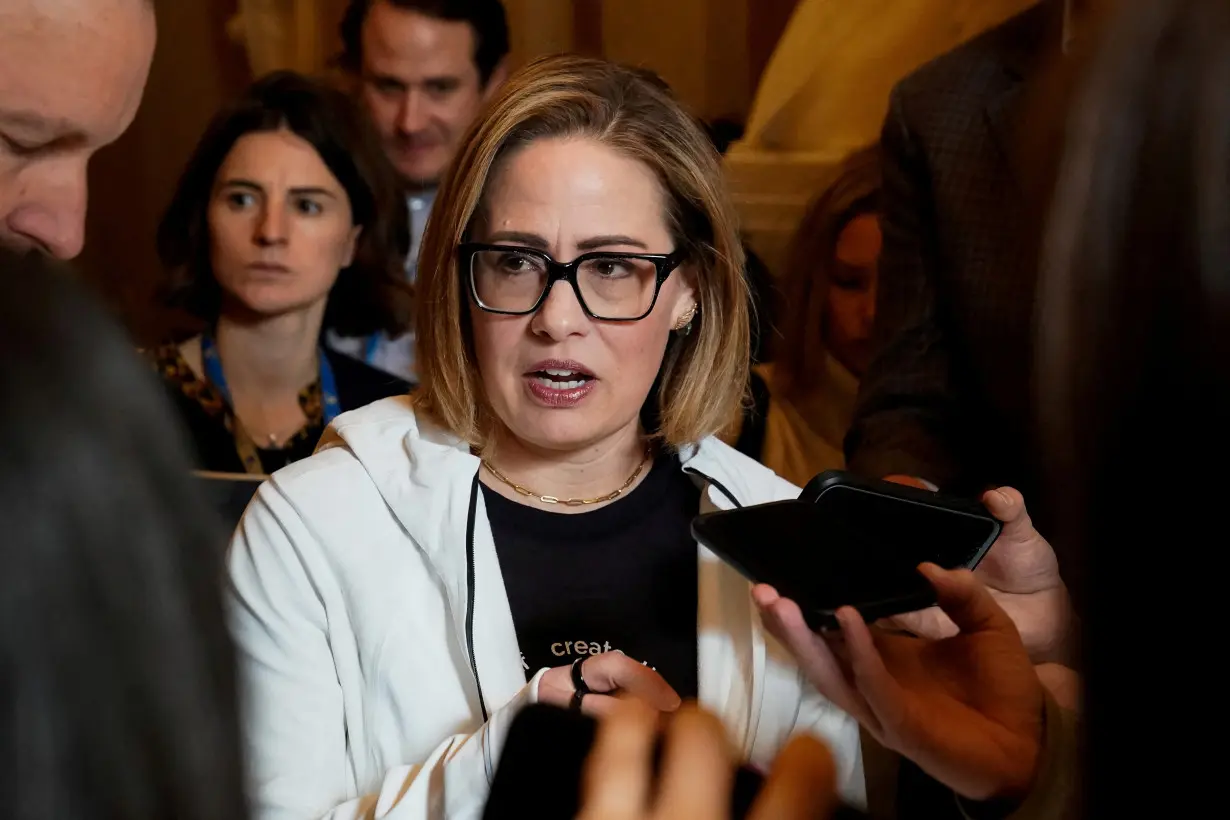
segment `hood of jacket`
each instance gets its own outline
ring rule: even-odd
[[[339,416],[323,434],[318,450],[344,446],[353,454],[411,538],[438,563],[440,550],[448,550],[460,520],[464,523],[480,461],[465,442],[416,414],[410,396],[397,396]],[[681,467],[701,481],[708,491],[701,507],[725,509],[735,506],[797,497],[801,490],[712,436],[680,450]]]

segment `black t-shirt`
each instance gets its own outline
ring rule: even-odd
[[[660,456],[640,485],[620,500],[591,512],[570,514],[552,512],[513,502],[483,485],[484,499],[528,679],[541,668],[569,665],[578,658],[617,649],[657,670],[683,699],[697,696],[697,548],[689,527],[699,508],[699,490],[672,456]]]

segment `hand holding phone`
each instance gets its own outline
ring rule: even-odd
[[[515,820],[528,816],[540,820],[569,820],[594,817],[635,819],[662,818],[785,820],[820,818],[855,820],[866,815],[836,803],[836,775],[831,755],[819,741],[807,735],[794,740],[781,751],[767,779],[748,766],[736,766],[720,720],[691,704],[665,718],[641,703],[620,703],[599,719],[541,704],[526,707],[514,718],[496,772],[482,820]]]
[[[959,628],[959,634],[937,641],[894,635],[869,627],[852,607],[839,610],[841,652],[829,645],[837,636],[813,633],[798,606],[763,584],[752,591],[767,628],[787,647],[810,682],[824,696],[857,719],[882,745],[907,757],[958,794],[973,801],[1022,799],[1032,787],[1041,753],[1044,706],[1042,685],[1010,618],[970,572],[944,570],[924,564],[923,575],[934,588],[941,608]]]
[[[630,793],[626,789],[641,789],[656,781],[665,757],[670,758],[661,730],[664,725],[673,725],[677,712],[663,720],[662,714],[635,700],[610,704],[602,718],[541,703],[521,709],[511,726],[494,777],[482,820],[520,820],[526,816],[539,820],[573,820],[586,808],[598,816],[640,817],[625,804],[621,814],[601,815],[596,812]],[[751,768],[728,765],[719,785],[706,784],[724,804],[725,816],[742,820],[760,790],[764,778]],[[719,727],[715,748],[724,754],[728,744]],[[593,748],[601,725],[614,726],[605,732],[600,747]],[[711,776],[712,758],[706,758],[700,768]],[[685,722],[688,737],[695,738],[695,724]],[[710,724],[698,730],[713,740]],[[630,733],[632,742],[620,744]],[[616,769],[616,775],[608,776],[607,769]],[[591,749],[597,754],[597,761],[591,760]]]
[[[771,503],[701,515],[693,521],[693,536],[753,581],[772,585],[784,596],[797,601],[812,629],[837,629],[836,609],[853,605],[867,621],[927,608],[935,603],[934,589],[915,569],[925,561],[947,568],[974,568],[998,536],[1001,524],[978,502],[949,497],[916,488],[863,479],[837,470],[817,475],[797,500]]]
[[[656,715],[642,708],[624,709],[602,720],[584,770],[580,817],[639,819],[691,818],[695,820],[725,820],[731,816],[731,789],[739,780],[724,727],[716,716],[690,704],[673,717],[661,736]],[[820,741],[806,734],[795,737],[779,755],[766,781],[760,784],[749,809],[736,797],[734,811],[753,820],[807,820],[830,817],[836,802],[836,769],[830,752]]]
[[[977,567],[975,574],[1014,622],[1035,664],[1052,663],[1071,664],[1073,659],[1073,614],[1068,592],[1060,573],[1057,558],[1050,544],[1034,527],[1022,494],[1008,486],[983,493],[982,502],[1003,527],[994,544]],[[940,609],[934,608],[898,615],[890,619],[891,625],[922,637],[940,639],[957,634],[957,627]]]

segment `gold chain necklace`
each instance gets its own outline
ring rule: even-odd
[[[648,449],[645,456],[621,487],[614,491],[603,496],[591,499],[577,498],[561,499],[554,496],[540,494],[535,491],[514,482],[503,475],[487,459],[481,459],[481,464],[497,479],[514,490],[520,495],[533,498],[545,504],[559,504],[567,506],[580,506],[597,504],[607,502],[617,498],[630,488],[642,472],[650,459],[651,453]]]

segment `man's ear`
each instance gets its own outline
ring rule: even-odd
[[[508,59],[506,56],[497,64],[491,73],[483,90],[482,95],[484,102],[489,101],[508,78]]]

